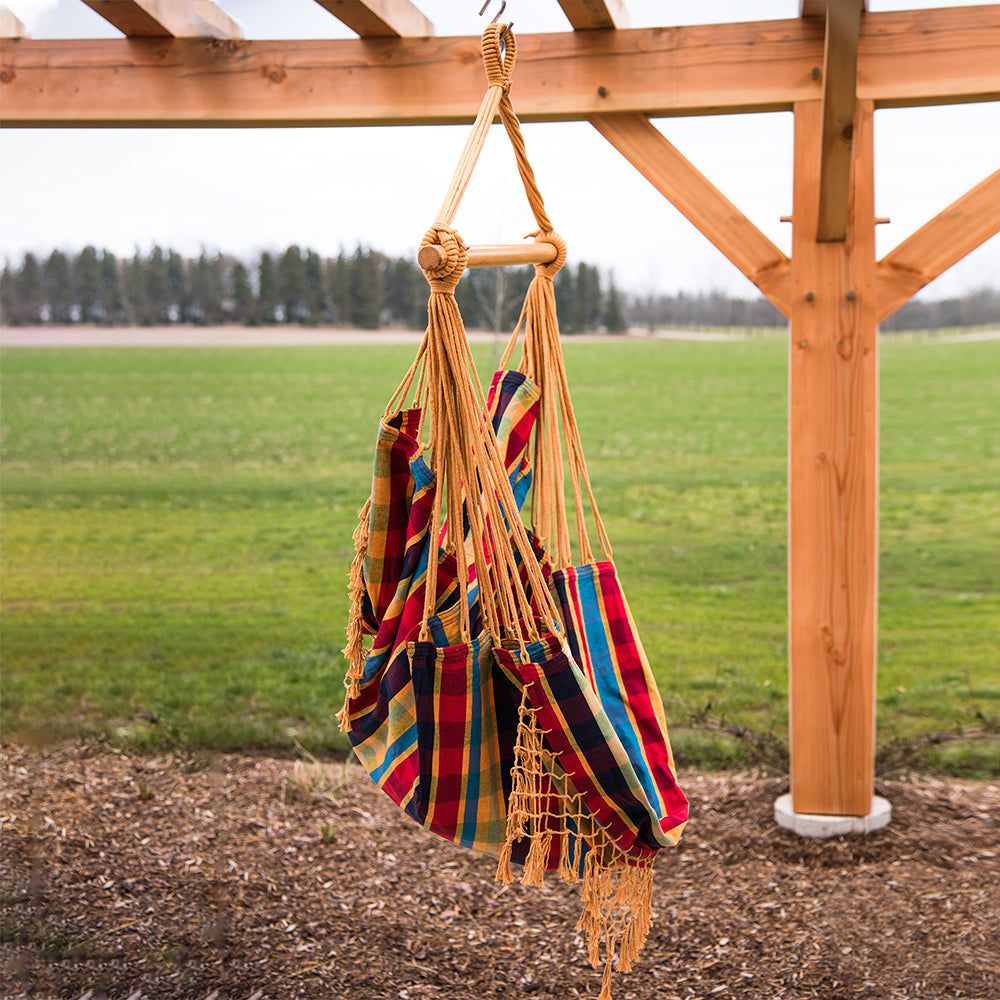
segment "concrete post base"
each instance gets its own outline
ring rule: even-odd
[[[818,839],[825,839],[850,834],[867,834],[887,825],[891,818],[891,804],[886,800],[877,796],[872,797],[872,810],[865,816],[848,816],[795,813],[792,808],[792,796],[786,793],[777,800],[774,807],[775,821],[781,826],[803,837]]]

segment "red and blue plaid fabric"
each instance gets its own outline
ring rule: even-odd
[[[633,767],[628,777],[638,783],[631,790],[637,802],[641,802],[648,814],[636,827],[646,844],[657,847],[676,843],[688,815],[688,803],[677,783],[662,702],[615,568],[610,561],[557,570],[551,574],[550,587],[557,598],[566,627],[566,640],[572,659],[583,672],[617,738]]]
[[[470,572],[468,595],[474,634],[466,639],[459,636],[455,558],[429,542],[429,530],[436,483],[419,452],[420,410],[405,410],[382,422],[377,442],[365,569],[365,620],[375,637],[357,696],[348,703],[349,734],[357,755],[378,785],[414,819],[447,839],[495,855],[503,846],[521,693],[525,688],[551,754],[588,811],[624,855],[641,864],[663,846],[676,842],[687,816],[687,802],[676,782],[660,698],[612,563],[558,569],[547,577],[564,619],[565,632],[548,632],[528,647],[529,659],[493,643],[480,627],[476,570]],[[490,388],[489,411],[518,504],[523,504],[532,479],[526,452],[538,409],[538,389],[519,372],[498,372]],[[420,641],[425,587],[432,547],[438,584],[435,614],[427,623],[431,641]],[[553,841],[545,868],[555,870],[565,846]],[[523,860],[529,844],[514,844],[513,861]],[[532,537],[540,563],[547,560]],[[585,848],[572,861],[580,865]]]

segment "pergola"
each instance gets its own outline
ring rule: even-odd
[[[623,0],[557,0],[573,31],[517,36],[516,109],[525,122],[588,120],[790,320],[789,505],[789,632],[792,807],[795,813],[864,818],[873,806],[878,563],[878,323],[933,279],[1000,230],[1000,169],[990,175],[879,260],[875,253],[873,118],[874,109],[1000,100],[1000,4],[873,14],[862,0],[802,0],[798,19],[630,30]],[[356,39],[272,41],[243,38],[235,21],[209,0],[82,0],[126,36],[108,40],[31,40],[13,15],[0,9],[0,96],[3,125],[16,127],[325,126],[469,123],[475,115],[483,89],[478,37],[435,37],[433,26],[409,0],[316,0],[360,37]],[[653,117],[794,111],[793,252],[788,257],[690,163],[649,120]]]

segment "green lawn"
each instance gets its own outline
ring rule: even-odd
[[[135,745],[172,741],[211,748],[304,746],[315,752],[345,747],[333,716],[341,703],[346,587],[357,510],[367,495],[374,430],[385,403],[412,357],[412,347],[196,349],[8,349],[2,353],[2,587],[3,729],[6,739],[49,740],[87,734]],[[786,352],[783,342],[709,343],[655,341],[569,342],[564,347],[584,446],[623,580],[672,718],[681,762],[703,765],[719,758],[718,739],[682,725],[689,710],[705,709],[762,732],[786,726]],[[1000,679],[997,672],[1000,434],[1000,343],[888,343],[882,346],[882,488],[878,718],[880,739],[994,724],[1000,712]],[[996,743],[968,743],[938,758],[936,765],[973,774],[996,770]],[[485,371],[495,355],[487,345],[480,353]]]

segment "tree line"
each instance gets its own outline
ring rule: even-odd
[[[125,258],[89,245],[74,255],[55,249],[45,258],[27,252],[18,264],[6,263],[0,276],[0,322],[11,325],[91,323],[104,325],[223,324],[269,325],[274,324],[332,325],[371,329],[388,326],[421,328],[426,324],[427,281],[413,259],[388,256],[363,244],[334,258],[293,245],[280,252],[263,252],[250,263],[230,254],[202,252],[197,258],[184,258],[175,250],[158,247]],[[554,281],[561,331],[568,333],[602,330],[615,333],[631,328],[700,327],[784,328],[788,321],[764,297],[738,298],[719,292],[645,296],[623,293],[594,266],[583,262],[562,268]],[[529,267],[470,269],[455,290],[467,326],[495,330],[512,328],[535,269]],[[880,325],[884,332],[1000,323],[1000,290],[985,289],[959,297],[935,301],[909,301]]]
[[[123,258],[89,245],[74,256],[55,249],[43,259],[27,252],[17,266],[8,263],[0,276],[0,318],[8,325],[57,324],[147,325],[178,324],[216,325],[225,323],[331,325],[371,329],[387,326],[425,327],[429,285],[415,260],[391,257],[363,245],[326,259],[313,250],[292,245],[279,253],[264,252],[250,264],[230,254],[202,252],[197,258],[184,258],[176,251],[155,246],[149,253]],[[557,280],[558,307],[566,333],[603,328],[618,332],[625,330],[624,303],[612,280],[602,281],[598,268],[582,263],[563,269]],[[499,330],[509,328],[516,320],[534,269],[529,267],[468,270],[455,293],[468,326]]]

